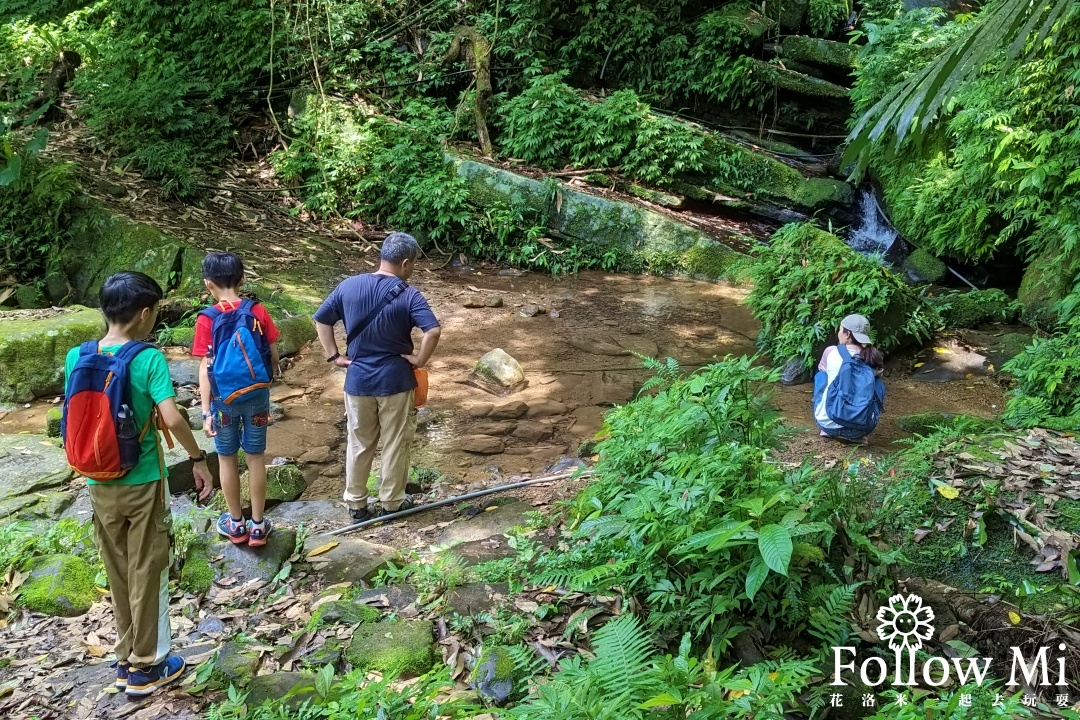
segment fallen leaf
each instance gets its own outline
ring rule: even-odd
[[[340,543],[336,541],[331,541],[314,549],[307,554],[308,557],[314,557],[328,552],[338,546]]]
[[[1011,611],[1008,614],[1008,618],[1013,625],[1019,625],[1022,621],[1021,616],[1015,612]]]

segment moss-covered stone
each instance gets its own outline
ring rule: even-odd
[[[28,402],[33,398],[62,392],[64,364],[67,351],[85,341],[101,339],[105,331],[104,319],[98,311],[80,306],[73,306],[60,312],[46,311],[0,311],[0,402]]]
[[[433,646],[433,624],[429,621],[396,620],[361,625],[356,631],[346,651],[346,657],[353,667],[362,671],[375,670],[388,677],[421,675],[431,670],[437,660]]]
[[[267,467],[267,499],[285,502],[293,501],[300,497],[307,488],[307,484],[302,471],[298,466],[289,464],[287,465],[272,465]]]
[[[782,42],[782,50],[785,61],[788,59],[820,65],[850,69],[854,68],[859,49],[859,46],[844,42],[839,42],[806,36],[796,35],[785,37]]]
[[[194,338],[194,327],[176,327],[169,330],[166,337],[160,339],[163,344],[191,349]]]
[[[42,435],[31,435],[27,434],[11,435],[0,434],[0,501],[27,495],[35,502],[40,498],[34,493],[59,487],[72,476],[64,452],[57,441],[49,439]]]
[[[764,15],[768,18],[779,18],[780,27],[786,32],[797,33],[800,29],[809,7],[809,0],[766,0]]]
[[[379,610],[367,604],[344,600],[337,600],[322,604],[316,610],[309,621],[307,629],[314,630],[331,625],[338,624],[352,625],[377,622],[381,617]]]
[[[786,69],[760,60],[750,59],[751,72],[761,78],[766,82],[780,89],[811,97],[820,98],[841,99],[846,100],[850,94],[850,89],[831,82],[802,73]]]
[[[281,334],[277,344],[280,357],[285,357],[296,353],[308,343],[316,339],[317,335],[312,318],[308,315],[296,315],[275,322]]]
[[[1025,323],[1033,326],[1047,329],[1056,327],[1061,320],[1054,306],[1071,291],[1073,278],[1072,269],[1078,264],[1074,258],[1062,258],[1057,248],[1052,248],[1035,258],[1026,269],[1016,298],[1023,307],[1022,318]],[[1080,255],[1078,250],[1073,256]]]
[[[795,194],[796,203],[808,209],[819,209],[829,205],[849,205],[853,199],[853,192],[851,186],[844,182],[829,178],[809,178],[800,184]]]
[[[342,642],[335,636],[332,635],[327,637],[322,645],[305,655],[302,661],[305,667],[316,670],[329,665],[337,669],[340,665],[344,649]]]
[[[15,299],[19,307],[23,309],[37,309],[47,307],[48,303],[40,288],[36,285],[31,285],[24,284],[16,286],[15,295]]]
[[[915,283],[926,284],[939,282],[943,279],[947,271],[946,264],[926,250],[920,248],[911,253],[904,261],[903,269],[911,281]]]
[[[84,614],[100,596],[96,588],[94,568],[84,559],[70,555],[51,555],[32,558],[23,565],[22,570],[29,575],[19,589],[18,604],[31,611],[55,616],[72,617]]]
[[[269,700],[284,700],[286,706],[294,710],[298,708],[304,701],[316,697],[315,677],[314,673],[286,672],[277,672],[264,675],[260,675],[252,679],[248,687],[247,704],[251,707],[256,707]]]
[[[192,540],[185,552],[184,561],[179,581],[179,587],[186,592],[198,596],[203,596],[211,589],[215,576],[215,572],[210,562],[210,544],[203,535]]]
[[[477,690],[482,697],[497,705],[502,705],[510,698],[514,688],[514,677],[515,665],[513,659],[507,649],[503,647],[493,647],[485,649],[473,671],[470,677],[470,686]]]
[[[997,289],[988,289],[951,293],[935,298],[935,303],[938,307],[947,328],[976,328],[987,323],[998,322],[1013,322],[1020,312],[1020,305]]]
[[[46,436],[53,438],[59,438],[61,434],[61,426],[63,415],[63,410],[59,407],[51,407],[46,413]]]
[[[213,689],[225,689],[232,685],[238,688],[246,688],[255,676],[259,666],[260,657],[259,652],[251,649],[248,642],[241,640],[231,640],[220,647],[215,658],[212,672],[208,685]]]
[[[34,519],[55,520],[59,519],[66,509],[74,503],[76,495],[72,492],[56,491],[36,492],[31,497],[37,498],[37,502],[31,505],[19,513],[20,519]]]

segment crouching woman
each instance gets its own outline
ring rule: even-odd
[[[849,315],[843,319],[837,334],[838,344],[827,348],[822,355],[815,378],[814,397],[814,417],[822,435],[847,442],[862,443],[875,428],[884,409],[885,388],[882,379],[883,355],[871,342],[869,321],[863,315]]]

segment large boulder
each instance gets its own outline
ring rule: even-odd
[[[306,315],[296,315],[277,321],[276,325],[281,333],[278,342],[278,348],[279,356],[284,357],[295,354],[306,345],[316,339],[317,335],[312,317]]]
[[[320,575],[329,583],[350,582],[357,584],[370,581],[391,562],[398,560],[399,552],[394,548],[354,538],[321,535],[308,537],[305,543],[305,553],[332,544],[331,549],[309,559],[317,566]]]
[[[527,383],[524,372],[517,360],[501,349],[497,348],[487,353],[477,361],[467,380],[468,384],[475,386],[497,396],[505,396],[523,389]]]
[[[1073,277],[1066,269],[1076,267],[1076,262],[1067,258],[1063,260],[1055,247],[1033,259],[1023,275],[1017,298],[1023,308],[1022,318],[1027,324],[1043,328],[1054,328],[1060,320],[1055,307],[1071,290]]]
[[[289,464],[267,466],[266,500],[278,503],[295,501],[308,487],[302,470],[298,466]],[[250,501],[250,484],[245,483],[242,488],[242,498],[245,502]]]
[[[316,676],[312,673],[290,672],[277,672],[255,677],[248,686],[247,706],[256,707],[268,700],[284,699],[286,704],[290,709],[295,710],[306,700],[313,699],[317,696],[315,681]]]
[[[95,582],[96,571],[86,560],[74,555],[47,555],[33,558],[25,563],[21,570],[29,575],[19,589],[18,604],[33,612],[65,617],[72,617],[84,614],[99,597]]]
[[[64,452],[59,446],[59,442],[40,435],[0,435],[0,502],[27,497],[32,505],[42,499],[34,493],[59,487],[71,478],[71,471]]]
[[[849,69],[854,68],[860,46],[844,42],[834,41],[806,36],[797,35],[783,38],[782,43],[782,55],[785,60],[794,60],[798,62]]]
[[[100,312],[80,306],[73,306],[59,311],[0,311],[0,402],[27,402],[36,397],[62,393],[63,387],[65,357],[70,349],[86,341],[100,339],[105,333],[105,322]]]
[[[912,283],[923,284],[936,283],[942,280],[948,271],[945,263],[924,249],[917,249],[906,258],[903,264],[903,269]]]
[[[503,647],[493,647],[485,650],[470,677],[469,683],[482,697],[496,705],[502,705],[507,702],[514,689],[514,677],[515,664],[508,650]]]
[[[360,625],[355,632],[346,652],[346,657],[355,669],[363,671],[377,670],[386,677],[411,676],[423,675],[433,668],[437,660],[433,645],[433,624],[429,621],[395,620]]]

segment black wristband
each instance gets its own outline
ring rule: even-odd
[[[201,450],[199,455],[193,457],[189,455],[189,460],[194,463],[201,462],[206,462],[207,458],[207,454],[205,450]]]
[[[333,362],[340,357],[340,353],[334,353],[333,355],[326,359],[329,364]]]

